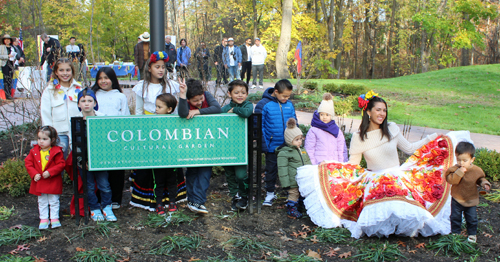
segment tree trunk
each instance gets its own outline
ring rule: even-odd
[[[93,26],[93,18],[94,12],[95,0],[92,0],[92,9],[91,13],[90,28],[90,37],[89,35],[90,43],[90,48],[92,56],[92,64],[95,65],[95,62],[93,48],[92,34]]]
[[[282,18],[281,31],[280,38],[276,54],[276,66],[277,74],[278,78],[284,79],[289,78],[289,74],[287,62],[287,54],[289,50],[291,40],[292,20],[292,16],[293,0],[283,0],[282,11]]]
[[[256,0],[254,0],[252,1],[253,13],[253,28],[254,26],[253,31],[254,38],[255,40],[258,36],[258,26],[257,15]]]
[[[335,6],[334,4],[335,2],[334,0],[330,0],[330,7],[328,10],[324,0],[320,0],[321,2],[321,9],[322,7],[324,17],[327,22],[328,38],[329,51],[332,52],[334,51],[334,21],[333,14]],[[332,59],[330,59],[332,68],[335,68],[335,60],[333,57]],[[329,76],[332,77],[334,76]]]
[[[397,1],[393,0],[392,7],[391,17],[390,22],[390,27],[388,39],[387,44],[387,73],[384,77],[391,77],[392,53],[392,37],[394,30],[395,17],[396,13],[397,5]]]
[[[359,22],[357,21],[355,21],[354,28],[354,37],[355,37],[354,41],[355,45],[354,46],[355,50],[354,57],[354,63],[353,76],[354,80],[357,76],[358,62],[358,42],[359,36],[358,32]]]

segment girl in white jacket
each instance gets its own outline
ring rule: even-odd
[[[55,62],[53,69],[52,78],[48,85],[43,92],[41,99],[41,118],[43,126],[51,126],[55,128],[60,138],[60,146],[63,148],[64,158],[68,156],[70,142],[71,130],[71,117],[76,117],[80,115],[80,112],[77,105],[77,100],[78,94],[82,89],[79,83],[73,78],[75,72],[71,61],[66,58],[60,58]]]
[[[98,112],[107,116],[119,116],[130,115],[130,111],[127,98],[125,94],[123,94],[115,72],[111,67],[101,67],[97,73],[96,81],[92,89],[96,95],[97,101],[99,101],[99,108]],[[111,200],[113,209],[117,209],[121,207],[123,193],[125,172],[124,170],[108,170],[108,179],[112,194]]]

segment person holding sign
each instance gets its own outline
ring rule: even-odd
[[[226,175],[226,179],[232,199],[231,204],[231,210],[235,211],[239,209],[243,210],[247,209],[248,201],[247,197],[248,193],[248,186],[247,182],[248,178],[247,169],[247,165],[243,166],[228,166],[224,167]],[[248,94],[248,86],[243,80],[233,80],[228,87],[228,95],[231,99],[230,103],[222,107],[222,113],[234,113],[243,118],[247,118],[251,116],[253,112],[253,104],[247,100]]]
[[[133,88],[133,92],[136,93],[136,104],[135,115],[153,115],[156,107],[156,99],[159,94],[167,93],[167,87],[169,93],[175,96],[179,91],[179,85],[176,83],[166,78],[166,68],[165,64],[170,60],[165,51],[157,51],[152,54],[146,62],[144,72],[144,80],[138,82],[138,84]]]
[[[87,171],[87,184],[88,194],[87,198],[89,207],[91,211],[91,218],[95,221],[102,221],[105,219],[108,221],[118,221],[112,210],[111,201],[112,194],[108,179],[108,171]],[[97,112],[98,108],[97,100],[94,92],[90,88],[86,88],[78,93],[78,107],[84,119],[88,116],[102,116],[102,113]],[[101,208],[99,204],[95,191],[96,184],[100,192],[101,200]],[[87,163],[78,163],[80,172],[81,174],[83,168],[87,168]]]
[[[101,67],[97,73],[97,80],[91,90],[95,92],[97,100],[101,101],[99,111],[107,116],[115,116],[130,115],[130,110],[128,104],[128,100],[125,94],[123,94],[115,72],[111,67]],[[112,205],[113,209],[118,209],[121,205],[123,193],[125,172],[124,170],[109,170],[109,181],[112,192]]]
[[[179,105],[179,116],[183,118],[190,119],[197,115],[206,114],[217,114],[221,113],[221,108],[219,104],[209,92],[203,91],[202,81],[188,78],[187,85],[183,78],[180,82]],[[206,214],[209,212],[204,205],[206,201],[206,192],[209,186],[212,169],[212,167],[194,167],[186,169],[186,184],[188,203],[188,208],[192,211],[198,213]]]

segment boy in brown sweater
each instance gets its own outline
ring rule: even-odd
[[[457,234],[461,233],[462,212],[463,212],[467,225],[468,241],[475,243],[477,239],[476,237],[478,224],[476,207],[479,203],[479,196],[476,185],[480,185],[488,191],[490,190],[491,184],[485,179],[485,175],[482,169],[472,164],[474,160],[475,148],[470,142],[461,142],[456,145],[455,153],[457,160],[457,164],[451,167],[446,171],[445,176],[448,183],[452,184],[451,193],[452,197],[451,212],[450,218],[452,233]]]

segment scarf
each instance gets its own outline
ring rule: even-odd
[[[339,129],[339,127],[338,127],[333,119],[329,123],[325,123],[321,121],[319,117],[319,114],[316,110],[313,115],[313,118],[311,122],[311,126],[314,127],[318,128],[333,135],[336,139],[338,137]]]

